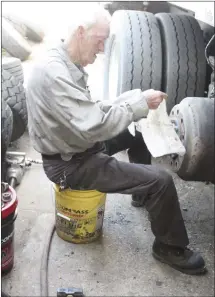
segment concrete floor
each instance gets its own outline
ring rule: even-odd
[[[86,296],[214,296],[214,185],[197,182],[185,182],[173,174],[180,199],[181,206],[190,238],[190,246],[201,252],[207,264],[208,274],[201,277],[183,275],[167,266],[156,261],[151,255],[151,246],[154,238],[151,232],[147,213],[143,208],[137,209],[130,205],[131,198],[127,195],[108,195],[107,200],[103,231],[103,235],[99,241],[89,244],[77,245],[62,241],[55,233],[52,244],[49,263],[49,290],[50,296],[56,296],[57,287],[82,287]],[[13,296],[39,296],[40,264],[44,242],[47,236],[47,230],[51,225],[54,218],[54,200],[51,185],[44,173],[41,165],[33,164],[26,172],[17,192],[19,203],[18,217],[15,224],[15,263],[14,268],[10,274],[2,278],[2,289]],[[26,152],[28,157],[37,159],[41,157],[30,145],[28,134],[27,133],[10,148]],[[99,97],[98,86],[101,86],[101,74],[98,70],[102,64],[102,60],[89,68],[92,94]],[[31,65],[31,60],[23,64],[26,81]],[[122,152],[115,157],[123,160],[127,160],[126,152]]]

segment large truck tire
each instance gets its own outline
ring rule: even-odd
[[[11,56],[2,46],[1,51],[2,57],[11,57]]]
[[[170,118],[173,123],[175,123],[179,136],[186,149],[186,154],[182,157],[174,155],[161,158],[162,163],[165,163],[184,180],[189,181],[207,181],[215,183],[214,166],[214,99],[207,98],[189,97],[184,99],[171,110],[170,114]]]
[[[36,24],[24,18],[11,14],[4,14],[3,17],[5,19],[20,33],[23,37],[35,42],[40,42],[42,41],[44,37],[44,33],[42,29]]]
[[[24,20],[24,23],[26,27],[26,37],[30,40],[38,43],[43,41],[44,35],[45,35],[44,32],[38,25],[26,20],[25,22]]]
[[[163,73],[162,90],[168,94],[167,107],[168,114],[170,112],[174,105],[179,104],[184,97],[204,97],[206,69],[206,62],[204,52],[204,41],[203,34],[197,21],[193,17],[185,15],[181,15],[162,13],[158,13],[156,17],[159,23],[161,34],[163,58]]]
[[[25,130],[27,126],[27,110],[25,92],[24,88],[21,82],[17,81],[9,72],[3,69],[2,72],[2,100],[5,100],[10,107],[13,113],[13,129],[11,139],[11,141],[14,141],[21,137],[25,131]]]
[[[151,88],[159,90],[161,87],[162,61],[161,41],[160,32],[157,20],[153,14],[146,12],[123,10],[119,10],[114,13],[112,17],[110,32],[110,36],[105,51],[104,82],[104,90],[103,99],[112,100],[124,92],[138,88],[143,91]],[[146,164],[151,164],[151,155],[147,148],[143,142],[143,148],[141,161]],[[135,138],[138,140],[139,134],[136,130]],[[139,197],[133,196],[133,199],[138,201]]]
[[[21,18],[18,17],[14,15],[8,14],[3,14],[3,18],[7,20],[14,28],[17,31],[24,37],[26,37],[26,27],[22,21]]]
[[[21,34],[15,30],[11,24],[5,19],[3,17],[2,22],[2,47],[12,56],[18,58],[22,61],[27,59],[31,52],[32,51],[30,46],[27,41],[23,38]]]
[[[11,140],[12,133],[13,127],[13,115],[10,107],[5,100],[4,101],[2,97],[1,106],[1,149],[2,163],[9,144]]]
[[[3,57],[2,60],[2,67],[5,71],[6,70],[12,74],[16,79],[22,83],[24,82],[23,70],[21,60],[17,58],[11,57],[12,58],[7,57]]]
[[[113,99],[117,96],[126,91],[138,88],[142,89],[143,91],[151,88],[159,90],[161,86],[162,60],[161,41],[160,32],[157,20],[153,14],[145,12],[119,10],[114,13],[111,22],[110,36],[105,51],[104,82],[104,99]]]

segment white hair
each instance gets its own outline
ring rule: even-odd
[[[111,16],[109,12],[100,5],[91,2],[85,3],[83,3],[83,2],[79,4],[79,9],[77,9],[77,13],[73,18],[72,16],[67,28],[67,33],[64,39],[67,41],[72,37],[73,33],[77,30],[79,26],[83,26],[86,29],[90,28],[90,27],[99,22],[105,22],[110,23],[111,19]],[[75,13],[75,11],[72,12]]]

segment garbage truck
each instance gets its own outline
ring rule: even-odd
[[[166,155],[160,158],[160,163],[167,166],[185,181],[201,181],[214,183],[214,64],[215,46],[214,23],[214,2],[132,2],[104,2],[104,6],[112,16],[110,35],[105,50],[104,81],[104,87],[103,100],[110,100],[126,91],[138,88],[143,90],[152,89],[160,90],[168,94],[167,107],[167,113],[186,151],[184,157],[177,154]],[[152,162],[147,146],[143,152],[147,163]],[[140,138],[140,130],[137,123],[135,127],[135,136]]]

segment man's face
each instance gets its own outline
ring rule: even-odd
[[[109,24],[104,22],[100,22],[91,27],[90,29],[86,30],[82,27],[80,29],[80,35],[79,33],[80,41],[80,49],[82,64],[82,66],[85,66],[94,62],[96,58],[98,53],[100,53],[104,52],[104,45],[109,35],[110,28]]]

